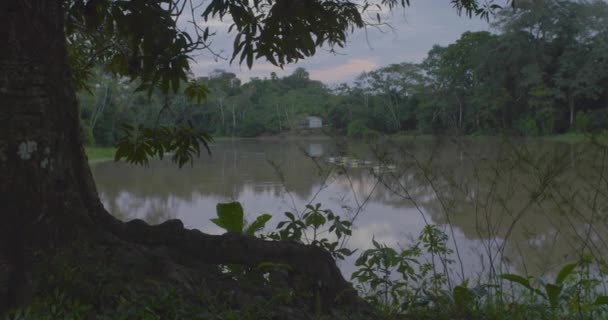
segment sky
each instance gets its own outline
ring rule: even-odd
[[[280,76],[289,75],[296,67],[304,67],[310,74],[310,78],[330,85],[351,82],[361,73],[394,63],[409,62],[421,62],[435,43],[444,46],[454,42],[466,31],[492,30],[487,21],[476,17],[459,16],[448,0],[413,0],[410,7],[382,13],[383,20],[392,27],[372,28],[357,30],[350,36],[346,48],[340,49],[339,54],[333,54],[321,49],[312,57],[287,66],[282,70],[261,59],[254,62],[254,66],[251,70],[245,65],[239,65],[236,60],[231,64],[225,60],[213,59],[211,54],[204,52],[194,57],[195,61],[191,66],[195,76],[205,76],[215,69],[222,69],[236,74],[242,81],[248,81],[252,77],[264,78],[275,72]],[[227,33],[231,21],[210,21],[206,25],[217,32],[212,39],[211,48],[225,57],[230,57],[232,53],[232,45],[235,33]],[[202,20],[201,25],[206,24]]]

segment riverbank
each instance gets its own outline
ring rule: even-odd
[[[88,158],[89,162],[94,162],[110,160],[114,159],[114,156],[116,149],[112,147],[85,147],[85,152]]]
[[[236,140],[252,140],[275,141],[279,140],[283,141],[286,140],[290,141],[307,140],[329,140],[335,138],[334,136],[325,135],[319,134],[314,135],[265,135],[253,137],[213,137],[214,142],[220,142]]]
[[[397,141],[406,140],[433,140],[439,138],[462,138],[475,140],[498,139],[510,138],[511,139],[535,139],[560,142],[576,143],[587,142],[591,141],[594,137],[604,141],[608,140],[608,132],[594,135],[583,133],[579,133],[571,132],[567,133],[543,136],[519,136],[497,135],[484,135],[480,134],[464,135],[442,135],[420,134],[409,132],[400,132],[388,135],[380,135],[376,138],[386,138]],[[272,141],[279,140],[283,141],[314,140],[329,140],[337,138],[345,139],[366,140],[363,138],[359,139],[343,135],[325,135],[321,134],[309,135],[291,135],[283,134],[281,135],[266,135],[254,137],[214,137],[214,142],[221,142],[237,140],[255,140]]]
[[[482,135],[478,134],[468,135],[420,135],[408,133],[409,134],[398,133],[387,136],[393,139],[399,140],[426,139],[434,139],[443,137],[456,138],[456,137],[480,141],[491,139],[534,139],[559,142],[578,143],[590,142],[594,137],[600,141],[608,141],[608,132],[591,135],[593,134],[583,133],[569,132],[567,133],[542,136],[525,136],[503,135]]]
[[[600,141],[604,142],[608,141],[608,132],[603,133],[594,135],[582,133],[575,133],[567,133],[542,137],[539,138],[551,141],[564,142],[573,143],[590,142],[594,137]]]
[[[315,135],[270,135],[254,137],[214,137],[214,142],[224,142],[248,140],[265,141],[292,141],[315,140],[329,140],[337,138],[346,139],[355,139],[345,136],[333,136],[317,134]],[[582,143],[591,141],[593,137],[597,138],[601,141],[608,141],[608,132],[593,136],[589,134],[577,133],[567,133],[555,135],[532,137],[503,136],[501,138],[523,139],[535,139],[558,142],[573,143]],[[85,151],[90,162],[113,160],[116,149],[112,147],[86,147]],[[433,140],[439,138],[453,138],[456,136],[440,136],[424,134],[400,133],[390,135],[380,136],[396,141],[427,140]],[[462,135],[461,138],[476,140],[497,139],[502,136],[484,135]]]

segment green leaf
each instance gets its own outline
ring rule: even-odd
[[[246,229],[244,233],[248,235],[255,235],[255,233],[260,231],[264,228],[266,224],[272,217],[270,214],[263,214],[259,216],[246,228]]]
[[[503,279],[508,281],[517,283],[529,289],[533,289],[530,285],[529,280],[521,276],[513,274],[502,274],[498,276]]]
[[[216,211],[218,218],[210,220],[220,227],[230,232],[242,233],[244,225],[244,216],[242,207],[239,202],[234,202],[230,203],[218,203],[216,207]]]
[[[382,245],[379,244],[375,239],[376,238],[372,238],[372,242],[375,248],[380,249],[382,248]]]
[[[560,270],[556,278],[556,284],[561,284],[574,270],[579,264],[580,263],[574,263],[566,265]]]
[[[184,95],[192,101],[197,103],[199,104],[206,100],[209,94],[209,90],[208,88],[205,84],[201,84],[194,82],[190,82],[184,91]]]
[[[561,293],[562,288],[563,287],[552,284],[546,284],[545,286],[545,290],[547,294],[547,297],[552,307],[557,307],[559,302],[559,298]]]
[[[598,296],[595,301],[594,304],[594,305],[598,306],[603,305],[608,305],[608,296]]]
[[[253,64],[254,57],[254,53],[253,51],[249,51],[247,55],[247,65],[249,69],[251,69]]]
[[[287,217],[292,221],[296,220],[295,219],[295,218],[293,214],[294,213],[288,212],[286,212],[284,213],[286,217]]]
[[[546,299],[547,298],[544,293],[537,289],[532,287],[530,284],[529,280],[525,278],[518,275],[512,274],[500,274],[499,278],[520,284],[532,292]]]
[[[310,214],[305,220],[307,225],[312,226],[316,228],[318,228],[326,223],[326,220],[324,216],[320,214],[316,213],[312,213],[314,214]]]

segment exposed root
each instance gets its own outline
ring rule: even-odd
[[[209,235],[196,230],[185,229],[180,220],[170,220],[159,225],[151,226],[141,220],[135,220],[125,223],[119,222],[108,214],[104,218],[104,224],[110,227],[114,235],[126,242],[150,248],[163,249],[175,260],[181,260],[185,259],[212,265],[240,265],[250,267],[255,267],[263,263],[287,264],[290,268],[290,279],[296,278],[301,281],[286,281],[295,290],[308,290],[313,298],[309,301],[319,306],[324,313],[331,313],[332,309],[342,306],[370,311],[369,305],[359,297],[349,282],[345,280],[331,255],[326,251],[320,248],[295,242],[281,241],[268,241],[249,236],[233,233],[228,233],[221,235]],[[302,287],[302,278],[305,283]]]

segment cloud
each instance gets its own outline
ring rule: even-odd
[[[214,28],[228,29],[233,23],[233,20],[229,17],[226,18],[221,20],[218,18],[212,18],[206,21],[202,20],[198,22],[197,21],[197,25],[203,28],[207,27]]]
[[[374,59],[364,58],[353,58],[348,60],[346,63],[332,67],[320,69],[314,69],[308,70],[312,79],[319,80],[325,82],[331,82],[344,81],[345,79],[352,78],[365,71],[371,70],[377,67],[377,64]]]
[[[372,223],[357,227],[355,229],[352,236],[349,240],[349,247],[358,248],[362,250],[371,249],[373,246],[372,239],[382,244],[385,244],[390,247],[398,247],[399,240],[398,242],[399,233],[395,227],[396,225],[389,222],[372,222]]]

